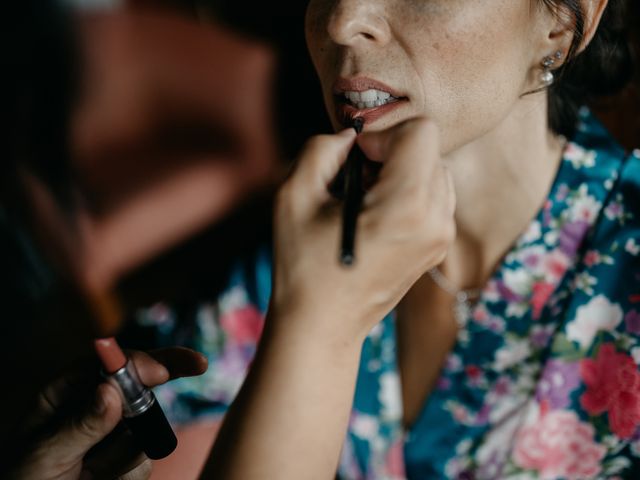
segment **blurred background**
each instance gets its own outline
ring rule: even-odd
[[[187,306],[214,295],[226,275],[230,260],[270,240],[270,210],[274,191],[284,178],[303,142],[313,134],[331,131],[304,41],[305,1],[169,0],[21,0],[5,5],[3,53],[8,66],[4,89],[4,146],[0,182],[0,292],[4,346],[0,351],[0,363],[6,366],[5,384],[12,386],[13,395],[3,395],[0,405],[3,444],[0,450],[7,458],[20,447],[6,440],[21,423],[39,387],[78,358],[89,355],[91,337],[119,332],[125,317],[135,309],[161,300]],[[635,80],[621,95],[599,101],[591,107],[626,148],[640,147],[640,71]],[[636,51],[640,53],[640,24],[630,24]],[[640,19],[640,2],[629,2]]]

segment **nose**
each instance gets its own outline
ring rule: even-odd
[[[373,0],[337,0],[329,17],[328,28],[329,35],[334,42],[340,45],[354,47],[361,45],[373,44],[384,45],[389,41],[391,31],[384,14],[383,7],[379,1]]]

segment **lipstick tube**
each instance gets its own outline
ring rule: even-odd
[[[340,261],[345,266],[351,266],[355,261],[355,244],[357,220],[359,215],[364,195],[363,178],[362,171],[365,157],[359,147],[355,144],[348,158],[345,166],[344,189],[344,199]],[[364,119],[361,117],[355,117],[351,123],[357,134],[361,133],[364,127]]]
[[[95,339],[95,350],[103,365],[103,375],[118,391],[122,399],[123,409],[123,418],[133,436],[138,447],[151,459],[162,459],[174,451],[177,445],[177,439],[153,392],[141,382],[137,371],[132,361],[125,356],[114,338]]]

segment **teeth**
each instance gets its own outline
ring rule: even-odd
[[[344,97],[359,109],[370,108],[381,106],[397,99],[390,94],[390,93],[374,89],[370,89],[362,92],[350,91],[344,92]]]
[[[368,90],[360,93],[361,101],[367,103],[376,101],[377,97],[377,91],[375,90]]]
[[[346,92],[346,95],[349,100],[353,103],[357,103],[360,102],[361,99],[360,94],[359,92]]]

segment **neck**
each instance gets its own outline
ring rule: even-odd
[[[533,95],[521,99],[508,116],[497,127],[478,139],[446,155],[444,159],[453,174],[457,198],[456,221],[458,231],[456,241],[441,268],[451,282],[462,288],[471,288],[484,284],[497,264],[520,234],[524,231],[545,200],[558,168],[563,148],[563,141],[548,131],[546,95]]]

